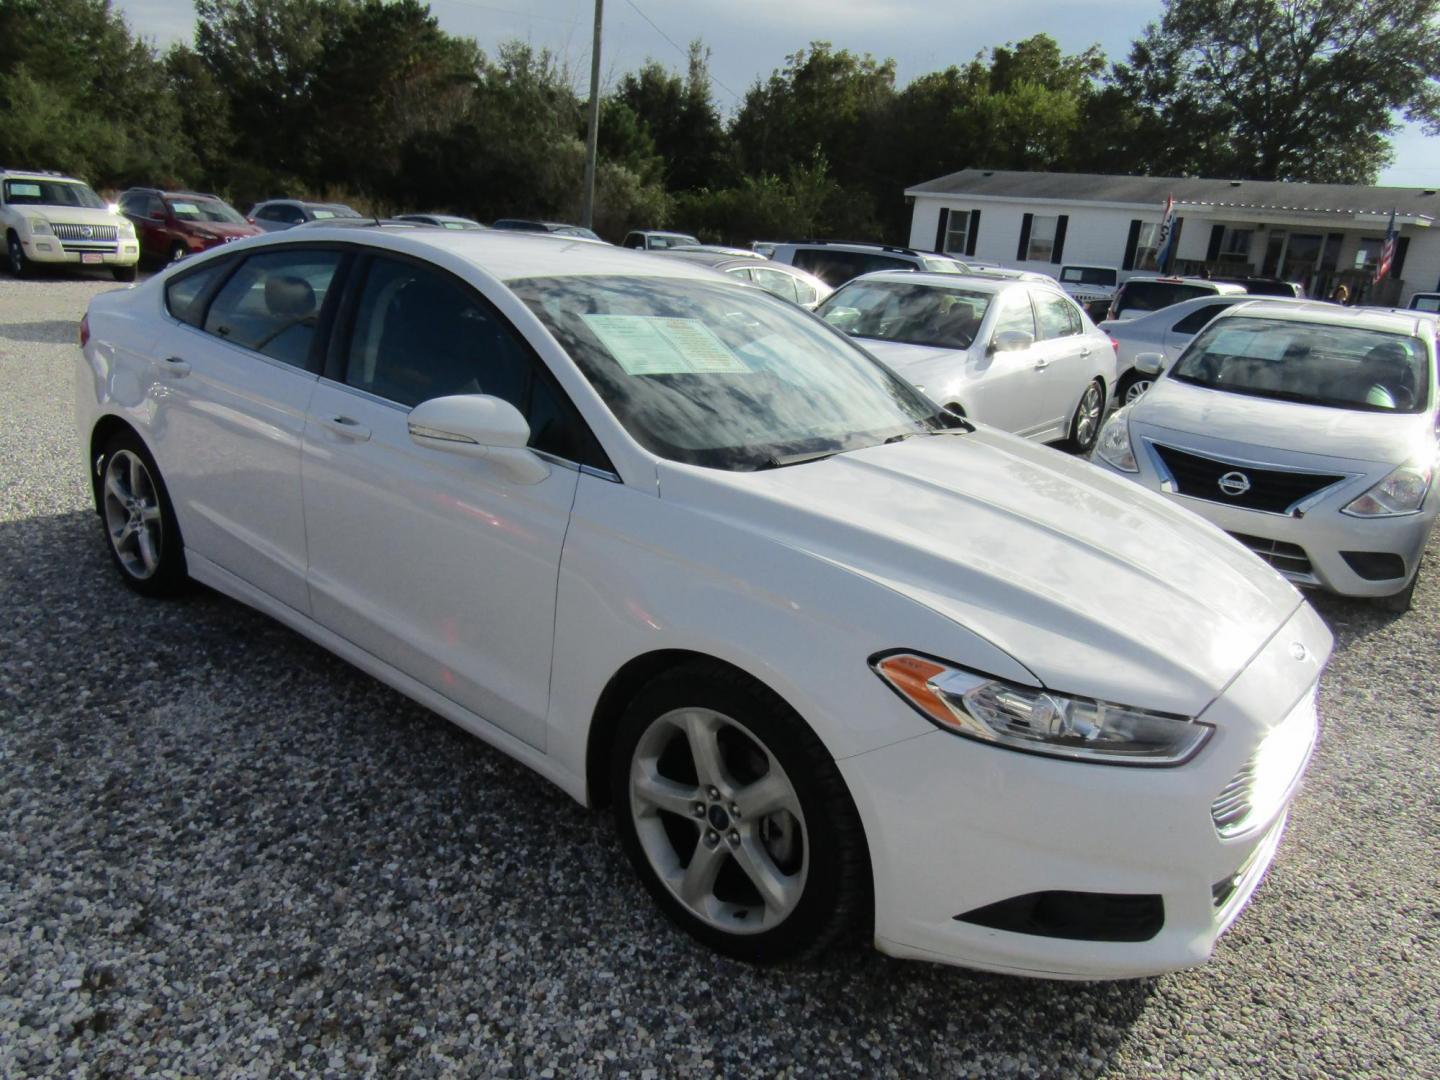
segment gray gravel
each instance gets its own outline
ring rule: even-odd
[[[87,501],[70,418],[75,322],[104,280],[0,282],[0,1075],[582,1075],[653,1077],[717,1075],[1416,1076],[1440,1074],[1440,676],[1440,550],[1409,614],[1397,620],[1350,601],[1317,599],[1340,644],[1323,686],[1323,740],[1271,876],[1206,968],[1159,979],[1095,985],[1037,983],[886,959],[868,950],[843,951],[805,969],[753,970],[708,954],[666,926],[634,882],[609,825],[509,760],[263,617],[205,591],[172,603],[144,602],[119,585]]]

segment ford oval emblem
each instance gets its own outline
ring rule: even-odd
[[[1248,476],[1238,471],[1230,471],[1221,476],[1218,480],[1218,487],[1224,493],[1233,497],[1238,497],[1248,492],[1252,486]]]
[[[1295,660],[1302,662],[1306,660],[1309,656],[1308,650],[1303,643],[1297,641],[1291,643],[1289,649],[1290,653]]]

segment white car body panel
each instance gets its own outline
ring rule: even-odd
[[[591,798],[592,722],[608,685],[627,665],[670,653],[696,653],[727,662],[764,683],[791,705],[837,761],[858,807],[874,867],[876,944],[887,952],[1020,973],[1089,978],[1132,976],[1201,962],[1264,872],[1283,824],[1288,794],[1242,837],[1220,840],[1206,809],[1270,732],[1306,703],[1330,649],[1329,633],[1292,587],[1211,526],[1131,482],[993,430],[934,435],[765,472],[725,472],[658,459],[629,436],[573,361],[502,280],[578,272],[711,280],[710,271],[595,244],[492,233],[305,230],[205,254],[137,288],[96,297],[88,316],[91,338],[77,361],[77,428],[89,467],[96,423],[124,421],[149,446],[178,510],[191,576],[265,612],[540,772],[580,801]],[[406,409],[291,369],[274,377],[260,357],[236,375],[229,347],[169,318],[161,303],[166,280],[216,257],[315,241],[402,252],[451,270],[492,301],[534,348],[606,450],[614,475],[553,461],[541,483],[515,484],[493,463],[418,447],[405,433]],[[869,658],[902,647],[1016,682],[1202,718],[1216,733],[1192,762],[1161,770],[1083,765],[979,744],[936,729],[873,674]],[[1039,888],[1161,893],[1168,914],[1163,932],[1144,943],[1081,942],[980,928],[955,917],[974,906]],[[1249,867],[1226,907],[1211,907],[1210,885]],[[179,343],[192,369],[179,377],[162,365]],[[1284,763],[1289,791],[1304,767],[1303,753]],[[360,430],[341,432],[326,422],[345,416]],[[294,491],[305,523],[296,549]]]

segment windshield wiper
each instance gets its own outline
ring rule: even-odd
[[[800,464],[823,459],[839,454],[840,450],[824,450],[818,451],[779,455],[774,455],[766,460],[766,467],[777,468]]]

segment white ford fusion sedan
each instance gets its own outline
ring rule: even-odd
[[[613,806],[624,848],[653,898],[679,926],[723,953],[762,962],[809,954],[854,929],[887,953],[1042,977],[1124,978],[1203,962],[1269,865],[1316,734],[1316,687],[1332,638],[1294,588],[1220,532],[1160,497],[1080,461],[944,413],[833,329],[795,307],[687,264],[566,239],[455,231],[312,228],[238,242],[90,304],[78,368],[78,431],[108,546],[124,582],[155,596],[195,579],[267,613],[540,772],[582,803]]]
[[[1095,461],[1169,496],[1225,529],[1295,583],[1373,599],[1383,607],[1404,612],[1410,605],[1424,550],[1440,508],[1433,483],[1437,457],[1437,380],[1435,315],[1395,310],[1349,310],[1333,304],[1254,300],[1222,311],[1146,394],[1110,418],[1096,448]],[[1165,362],[1159,353],[1136,357],[1155,373]]]

